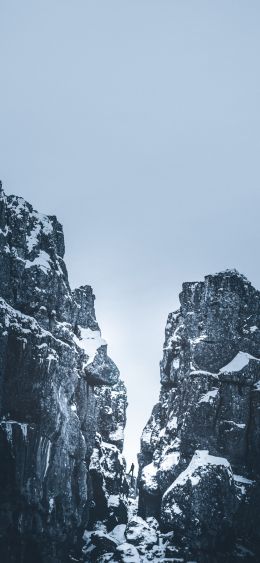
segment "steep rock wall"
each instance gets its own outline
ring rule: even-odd
[[[252,560],[260,561],[260,536],[257,522],[260,506],[260,295],[245,278],[236,271],[226,271],[206,278],[203,282],[183,284],[179,310],[169,315],[166,327],[163,357],[161,364],[161,391],[159,400],[143,432],[141,440],[139,483],[139,514],[145,518],[155,516],[159,521],[163,532],[173,532],[173,537],[167,551],[167,556],[180,558],[184,561],[195,560],[200,562]]]
[[[121,453],[126,419],[126,390],[116,366],[107,354],[107,343],[102,339],[95,315],[94,296],[91,288],[87,286],[71,291],[64,259],[64,240],[62,228],[56,217],[42,215],[20,197],[6,196],[0,185],[0,560],[9,563],[55,563],[67,561],[71,549],[81,548],[80,539],[86,526],[102,517],[110,526],[126,521],[126,508],[123,492],[125,476],[125,463]],[[108,502],[111,494],[118,496],[117,508]],[[105,466],[104,457],[110,458],[110,466]]]

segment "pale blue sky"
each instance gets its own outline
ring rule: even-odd
[[[7,192],[22,195],[41,211],[57,215],[64,225],[66,241],[66,258],[72,286],[90,282],[97,296],[97,316],[112,356],[119,366],[128,388],[129,402],[126,451],[129,463],[138,449],[140,432],[159,393],[159,369],[166,317],[178,304],[178,295],[182,281],[202,279],[203,275],[234,266],[250,278],[256,286],[260,286],[259,245],[260,80],[259,73],[260,39],[260,5],[258,0],[155,0],[22,0],[0,0],[1,31],[0,36],[0,175]]]

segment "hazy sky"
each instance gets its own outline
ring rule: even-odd
[[[167,313],[177,307],[181,281],[200,280],[206,274],[234,266],[260,287],[259,249],[260,103],[260,0],[73,0],[0,0],[1,31],[0,36],[0,173],[6,192],[22,195],[41,211],[58,216],[64,226],[66,241],[66,258],[72,286],[89,283],[95,290],[97,316],[112,357],[117,362],[128,388],[129,401],[126,452],[129,463],[138,450],[141,430],[158,396],[159,386],[159,368]]]

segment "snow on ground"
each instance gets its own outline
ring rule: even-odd
[[[125,534],[126,526],[125,524],[118,524],[110,533],[110,535],[117,543],[119,545],[126,542]]]
[[[137,550],[134,546],[130,544],[125,542],[125,543],[120,545],[118,548],[118,552],[119,552],[124,563],[140,563],[140,558]]]
[[[108,507],[118,507],[120,503],[120,499],[119,495],[110,495],[108,499]]]
[[[145,553],[147,549],[157,544],[158,538],[157,531],[152,527],[142,518],[139,516],[134,516],[130,521],[127,526],[126,531],[126,538],[128,542],[138,546],[138,549]]]

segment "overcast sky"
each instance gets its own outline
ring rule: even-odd
[[[22,195],[40,211],[57,215],[64,226],[66,241],[66,258],[72,287],[89,282],[95,290],[97,315],[104,337],[108,340],[110,354],[117,363],[128,388],[129,401],[126,452],[129,464],[138,450],[140,434],[159,393],[159,368],[167,313],[178,307],[178,296],[182,281],[200,280],[205,274],[235,267],[248,276],[254,285],[260,286],[259,244],[260,88],[259,68],[260,52],[260,0],[102,0],[0,0],[1,31],[0,36],[0,174],[6,192]]]

